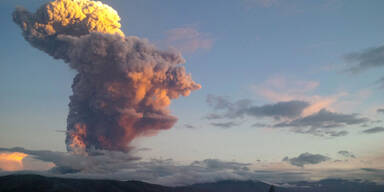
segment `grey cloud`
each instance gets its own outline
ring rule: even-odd
[[[351,53],[345,56],[346,61],[349,62],[356,64],[352,67],[349,70],[353,72],[358,72],[372,68],[384,66],[384,46],[378,46],[380,47],[375,47],[364,50],[359,52]]]
[[[384,113],[384,108],[379,108],[378,110],[377,108],[377,113]]]
[[[250,126],[254,127],[270,127],[271,125],[263,123],[255,123]]]
[[[384,169],[380,169],[366,168],[362,168],[360,169],[368,172],[382,173],[384,177]]]
[[[189,124],[184,124],[184,127],[187,128],[192,129],[197,128],[193,125]]]
[[[352,153],[348,151],[344,150],[342,150],[337,153],[345,157],[350,158],[356,158],[356,156]]]
[[[212,113],[211,113],[207,115],[206,114],[205,119],[211,120],[225,118],[223,116],[218,114]]]
[[[276,119],[285,118],[294,118],[300,116],[304,109],[309,106],[309,103],[304,101],[297,101],[295,100],[264,105],[258,106],[254,106],[250,100],[245,99],[234,102],[229,101],[227,98],[220,96],[208,95],[207,102],[214,110],[223,112],[220,114],[213,113],[206,117],[209,119],[230,118],[239,118],[244,116],[259,117],[271,117]]]
[[[216,159],[206,159],[202,161],[195,161],[190,165],[194,166],[198,166],[205,167],[209,169],[217,169],[221,170],[225,169],[242,170],[249,170],[248,166],[252,165],[248,163],[229,162],[223,161]]]
[[[377,84],[381,87],[379,88],[384,88],[384,77],[380,78],[380,79],[376,81],[376,85]]]
[[[363,133],[370,134],[372,134],[384,132],[384,127],[376,127],[368,129],[367,129],[363,131]]]
[[[305,117],[301,117],[295,120],[282,122],[274,125],[274,127],[293,127],[293,131],[300,133],[305,133],[322,136],[326,135],[333,136],[342,136],[347,134],[347,131],[336,131],[332,129],[343,127],[350,125],[356,125],[364,123],[369,122],[369,119],[361,117],[357,114],[345,114],[332,112],[325,109],[323,109],[318,112],[314,114]]]
[[[309,164],[317,164],[330,160],[330,158],[326,156],[319,154],[313,154],[306,152],[308,153],[303,153],[298,156],[299,157],[290,158],[286,157],[282,160],[289,163],[295,166],[302,167]]]
[[[251,116],[262,117],[273,117],[278,118],[283,117],[292,118],[300,116],[302,112],[305,108],[309,106],[309,102],[299,101],[290,101],[286,102],[279,102],[274,104],[270,104],[261,106],[252,106],[245,110],[245,113]]]
[[[53,162],[56,166],[48,171],[42,173],[46,175],[53,176],[77,178],[104,178],[122,180],[138,180],[158,184],[173,185],[173,186],[207,182],[212,182],[229,179],[238,180],[246,180],[255,178],[255,174],[248,168],[251,164],[219,160],[217,159],[207,159],[200,161],[195,161],[189,164],[181,165],[170,159],[154,159],[147,161],[142,161],[132,157],[131,153],[127,153],[116,151],[102,151],[98,150],[90,152],[88,156],[77,155],[72,153],[48,151],[39,151],[29,150],[22,148],[14,148],[8,149],[0,147],[0,151],[17,152],[25,153],[37,159],[48,162]]]
[[[226,122],[222,123],[211,123],[211,125],[222,128],[229,128],[239,125],[238,123],[234,122]]]
[[[328,131],[324,132],[324,135],[327,135],[333,137],[337,137],[344,136],[348,135],[348,132],[344,130],[342,131]]]

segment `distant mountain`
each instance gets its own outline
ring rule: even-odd
[[[96,192],[269,192],[271,185],[262,182],[252,181],[221,181],[213,183],[196,184],[188,186],[178,187],[169,187],[137,181],[94,180],[90,179],[71,179],[47,177],[36,175],[11,175],[0,177],[0,192],[89,192],[87,191]],[[354,181],[349,181],[337,179],[328,179],[316,182],[300,182],[290,183],[290,185],[295,187],[284,188],[275,186],[274,192],[384,192],[384,185],[379,185],[370,182]]]

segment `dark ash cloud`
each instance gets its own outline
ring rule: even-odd
[[[367,129],[363,131],[363,133],[370,134],[372,134],[384,132],[384,127],[376,127],[368,129]]]
[[[295,132],[301,133],[305,133],[322,136],[328,135],[331,136],[342,136],[348,133],[345,131],[338,131],[333,129],[345,127],[351,125],[357,125],[369,122],[368,118],[361,117],[357,114],[345,114],[332,112],[325,109],[323,109],[318,112],[308,116],[299,118],[291,121],[287,121],[279,123],[274,125],[274,127],[292,127]]]
[[[239,125],[239,123],[233,122],[226,122],[222,123],[211,123],[211,125],[222,128],[229,128]]]
[[[170,114],[168,107],[173,99],[183,96],[187,96],[193,91],[202,87],[195,83],[182,65],[185,61],[180,53],[159,50],[147,41],[133,36],[125,36],[120,29],[120,18],[115,10],[110,7],[99,2],[91,1],[56,0],[43,5],[33,14],[22,8],[17,8],[13,13],[13,21],[20,26],[24,37],[32,46],[41,50],[56,59],[61,59],[77,72],[72,85],[73,93],[70,97],[69,112],[67,119],[67,135],[66,140],[67,150],[85,154],[89,149],[128,151],[130,143],[137,137],[157,133],[158,131],[170,129],[177,122],[177,117]]]
[[[351,53],[345,56],[346,61],[355,64],[355,66],[351,67],[349,70],[353,72],[358,72],[366,70],[371,68],[382,67],[384,66],[384,46],[378,46],[380,47],[375,47],[364,50],[359,52]]]
[[[352,153],[348,151],[344,150],[342,150],[337,153],[347,158],[356,158],[356,156]]]
[[[290,158],[286,157],[282,160],[285,162],[287,162],[294,166],[303,167],[306,165],[311,164],[318,164],[329,160],[332,159],[328,157],[320,154],[313,154],[306,152],[308,153],[303,153],[298,156],[299,157]]]
[[[234,102],[229,101],[227,98],[221,96],[207,95],[207,102],[214,110],[223,112],[221,114],[213,113],[207,116],[208,119],[231,118],[240,118],[245,116],[256,117],[271,117],[275,119],[288,118],[294,118],[300,116],[305,108],[309,106],[309,103],[304,101],[297,101],[295,100],[264,105],[258,106],[252,105],[252,101],[245,99]]]

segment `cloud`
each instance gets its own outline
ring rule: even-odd
[[[189,129],[193,129],[196,128],[194,125],[188,124],[184,124],[184,127]]]
[[[49,151],[43,150],[28,150],[20,147],[8,149],[6,148],[0,148],[0,151],[9,152],[19,152],[27,154],[39,160],[47,162],[53,162],[55,166],[48,171],[39,173],[50,176],[54,176],[76,178],[104,178],[122,180],[137,180],[159,184],[172,185],[172,186],[192,184],[197,183],[212,182],[229,179],[240,180],[247,180],[257,176],[248,167],[252,164],[244,163],[240,163],[232,161],[224,161],[216,159],[207,159],[200,161],[195,161],[189,164],[181,165],[171,159],[153,159],[146,161],[141,161],[139,158],[133,157],[131,153],[127,153],[116,151],[97,150],[90,152],[88,156],[73,154],[75,153]]]
[[[348,62],[355,64],[354,66],[349,68],[349,70],[356,73],[356,72],[360,72],[369,69],[379,67],[383,67],[384,65],[384,46],[379,46],[377,47],[373,47],[359,52],[351,53],[345,56],[345,60]]]
[[[363,131],[363,133],[370,134],[372,134],[384,132],[384,127],[376,127],[368,129],[367,129]]]
[[[191,53],[195,52],[200,49],[203,50],[208,50],[212,48],[213,43],[213,39],[208,35],[204,33],[199,32],[196,28],[192,27],[182,27],[178,28],[175,28],[170,30],[166,32],[166,36],[165,43],[167,46],[171,46],[184,53]]]
[[[346,70],[350,71],[354,73],[358,73],[370,69],[374,68],[383,67],[384,65],[384,45],[381,46],[369,48],[359,52],[350,53],[345,56],[345,60],[350,63],[354,65]],[[380,88],[384,88],[384,77],[381,78],[375,82],[375,84],[379,84]]]
[[[222,128],[229,128],[239,125],[238,123],[234,122],[226,122],[222,123],[211,123],[211,125]]]
[[[378,84],[380,88],[384,88],[384,77],[381,78],[374,83],[377,84]]]
[[[309,106],[309,103],[302,101],[297,101],[293,100],[293,101],[282,102],[278,102],[274,104],[269,104],[261,106],[252,106],[247,109],[246,109],[245,113],[249,115],[249,116],[262,117],[273,117],[277,119],[282,118],[294,118],[300,116],[305,108]]]
[[[343,130],[344,131],[327,131],[323,134],[333,137],[337,137],[344,136],[348,135],[348,132]]]
[[[377,113],[384,113],[384,108],[379,108],[378,110],[377,108]]]
[[[0,169],[3,170],[9,171],[22,170],[24,166],[23,163],[23,159],[29,155],[23,153],[17,152],[7,152],[1,153],[0,151]]]
[[[345,150],[342,150],[337,153],[345,157],[350,158],[356,158],[356,156],[350,152]]]
[[[250,126],[254,127],[270,127],[271,125],[264,123],[255,123]]]
[[[211,107],[217,111],[222,111],[222,114],[211,114],[207,117],[208,119],[229,118],[240,118],[244,116],[257,117],[259,118],[264,117],[270,117],[275,119],[288,118],[294,118],[300,116],[305,108],[309,106],[309,103],[302,101],[292,101],[278,102],[273,104],[269,104],[258,106],[252,105],[250,100],[245,99],[234,102],[230,102],[227,98],[221,96],[207,95],[207,102]]]
[[[269,78],[265,81],[259,84],[253,86],[253,88],[257,94],[271,101],[286,101],[293,100],[296,98],[302,99],[304,94],[310,93],[314,90],[319,86],[319,82],[313,81],[307,81],[292,79],[280,75],[276,75]]]
[[[383,172],[373,167],[366,167],[354,169],[312,169],[304,168],[305,165],[318,164],[331,159],[325,156],[316,154],[304,153],[294,158],[284,158],[286,163],[287,162],[301,169],[294,168],[281,162],[277,163],[260,163],[256,164],[244,163],[233,161],[225,161],[213,158],[195,161],[181,164],[171,159],[157,159],[143,160],[132,155],[132,152],[128,153],[113,151],[97,150],[90,152],[88,156],[73,154],[75,153],[40,150],[29,150],[18,147],[16,148],[0,148],[0,152],[18,152],[28,154],[28,157],[47,162],[52,162],[53,167],[49,170],[21,171],[16,172],[0,171],[0,175],[5,175],[18,173],[37,174],[53,177],[76,178],[106,179],[123,180],[138,180],[151,183],[172,186],[188,185],[198,183],[214,182],[222,180],[259,180],[271,183],[276,183],[298,181],[329,178],[368,179],[372,181],[384,182],[384,177]]]
[[[364,123],[370,120],[367,118],[361,117],[357,114],[345,114],[332,112],[325,109],[323,109],[318,112],[314,114],[305,117],[301,117],[297,119],[283,122],[275,124],[274,127],[292,127],[295,132],[301,133],[305,133],[322,136],[324,135],[337,136],[345,135],[346,132],[335,132],[333,129],[347,126],[352,125],[356,125]]]
[[[330,158],[326,156],[318,154],[313,154],[306,152],[308,153],[303,153],[298,156],[299,157],[290,158],[286,157],[282,160],[285,162],[287,162],[295,166],[302,167],[309,164],[317,164],[330,160]]]
[[[360,169],[368,172],[379,173],[381,173],[383,176],[384,178],[384,170],[383,169],[379,169],[365,168]]]
[[[342,128],[347,126],[363,124],[371,121],[368,118],[360,117],[360,115],[355,113],[351,114],[347,114],[332,112],[324,108],[315,113],[304,116],[303,113],[309,108],[314,107],[309,102],[295,100],[289,101],[285,101],[269,104],[257,106],[252,104],[251,100],[244,99],[232,102],[227,98],[221,96],[207,95],[207,103],[216,111],[207,115],[206,118],[210,120],[219,119],[233,119],[246,117],[265,118],[271,118],[278,122],[271,126],[276,128],[283,127],[290,127],[292,132],[310,134],[318,136],[327,136],[336,137],[348,135],[348,132],[344,130],[337,130],[338,128]],[[215,123],[214,125],[225,127],[231,127],[235,125],[233,123],[217,124]]]
[[[296,100],[305,101],[311,104],[303,111],[302,116],[306,116],[315,113],[324,108],[329,108],[332,104],[336,102],[339,97],[344,95],[344,93],[340,93],[330,96],[326,96],[314,95],[313,92],[320,84],[319,82],[315,81],[308,81],[293,79],[278,75],[269,78],[265,81],[259,84],[251,86],[256,94],[270,101],[277,102]]]

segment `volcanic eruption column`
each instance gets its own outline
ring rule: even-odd
[[[33,14],[22,8],[16,8],[13,14],[13,19],[21,28],[25,39],[33,46],[47,53],[56,59],[61,59],[78,72],[73,81],[72,89],[74,94],[70,98],[66,142],[68,151],[79,153],[94,149],[101,149],[126,151],[130,142],[137,136],[153,134],[160,130],[170,129],[178,119],[171,115],[168,108],[170,101],[182,95],[187,96],[191,91],[199,89],[201,86],[193,81],[182,65],[185,61],[179,53],[158,50],[146,41],[132,36],[126,37],[120,29],[120,18],[115,10],[101,2],[85,0],[57,0],[43,5]]]

